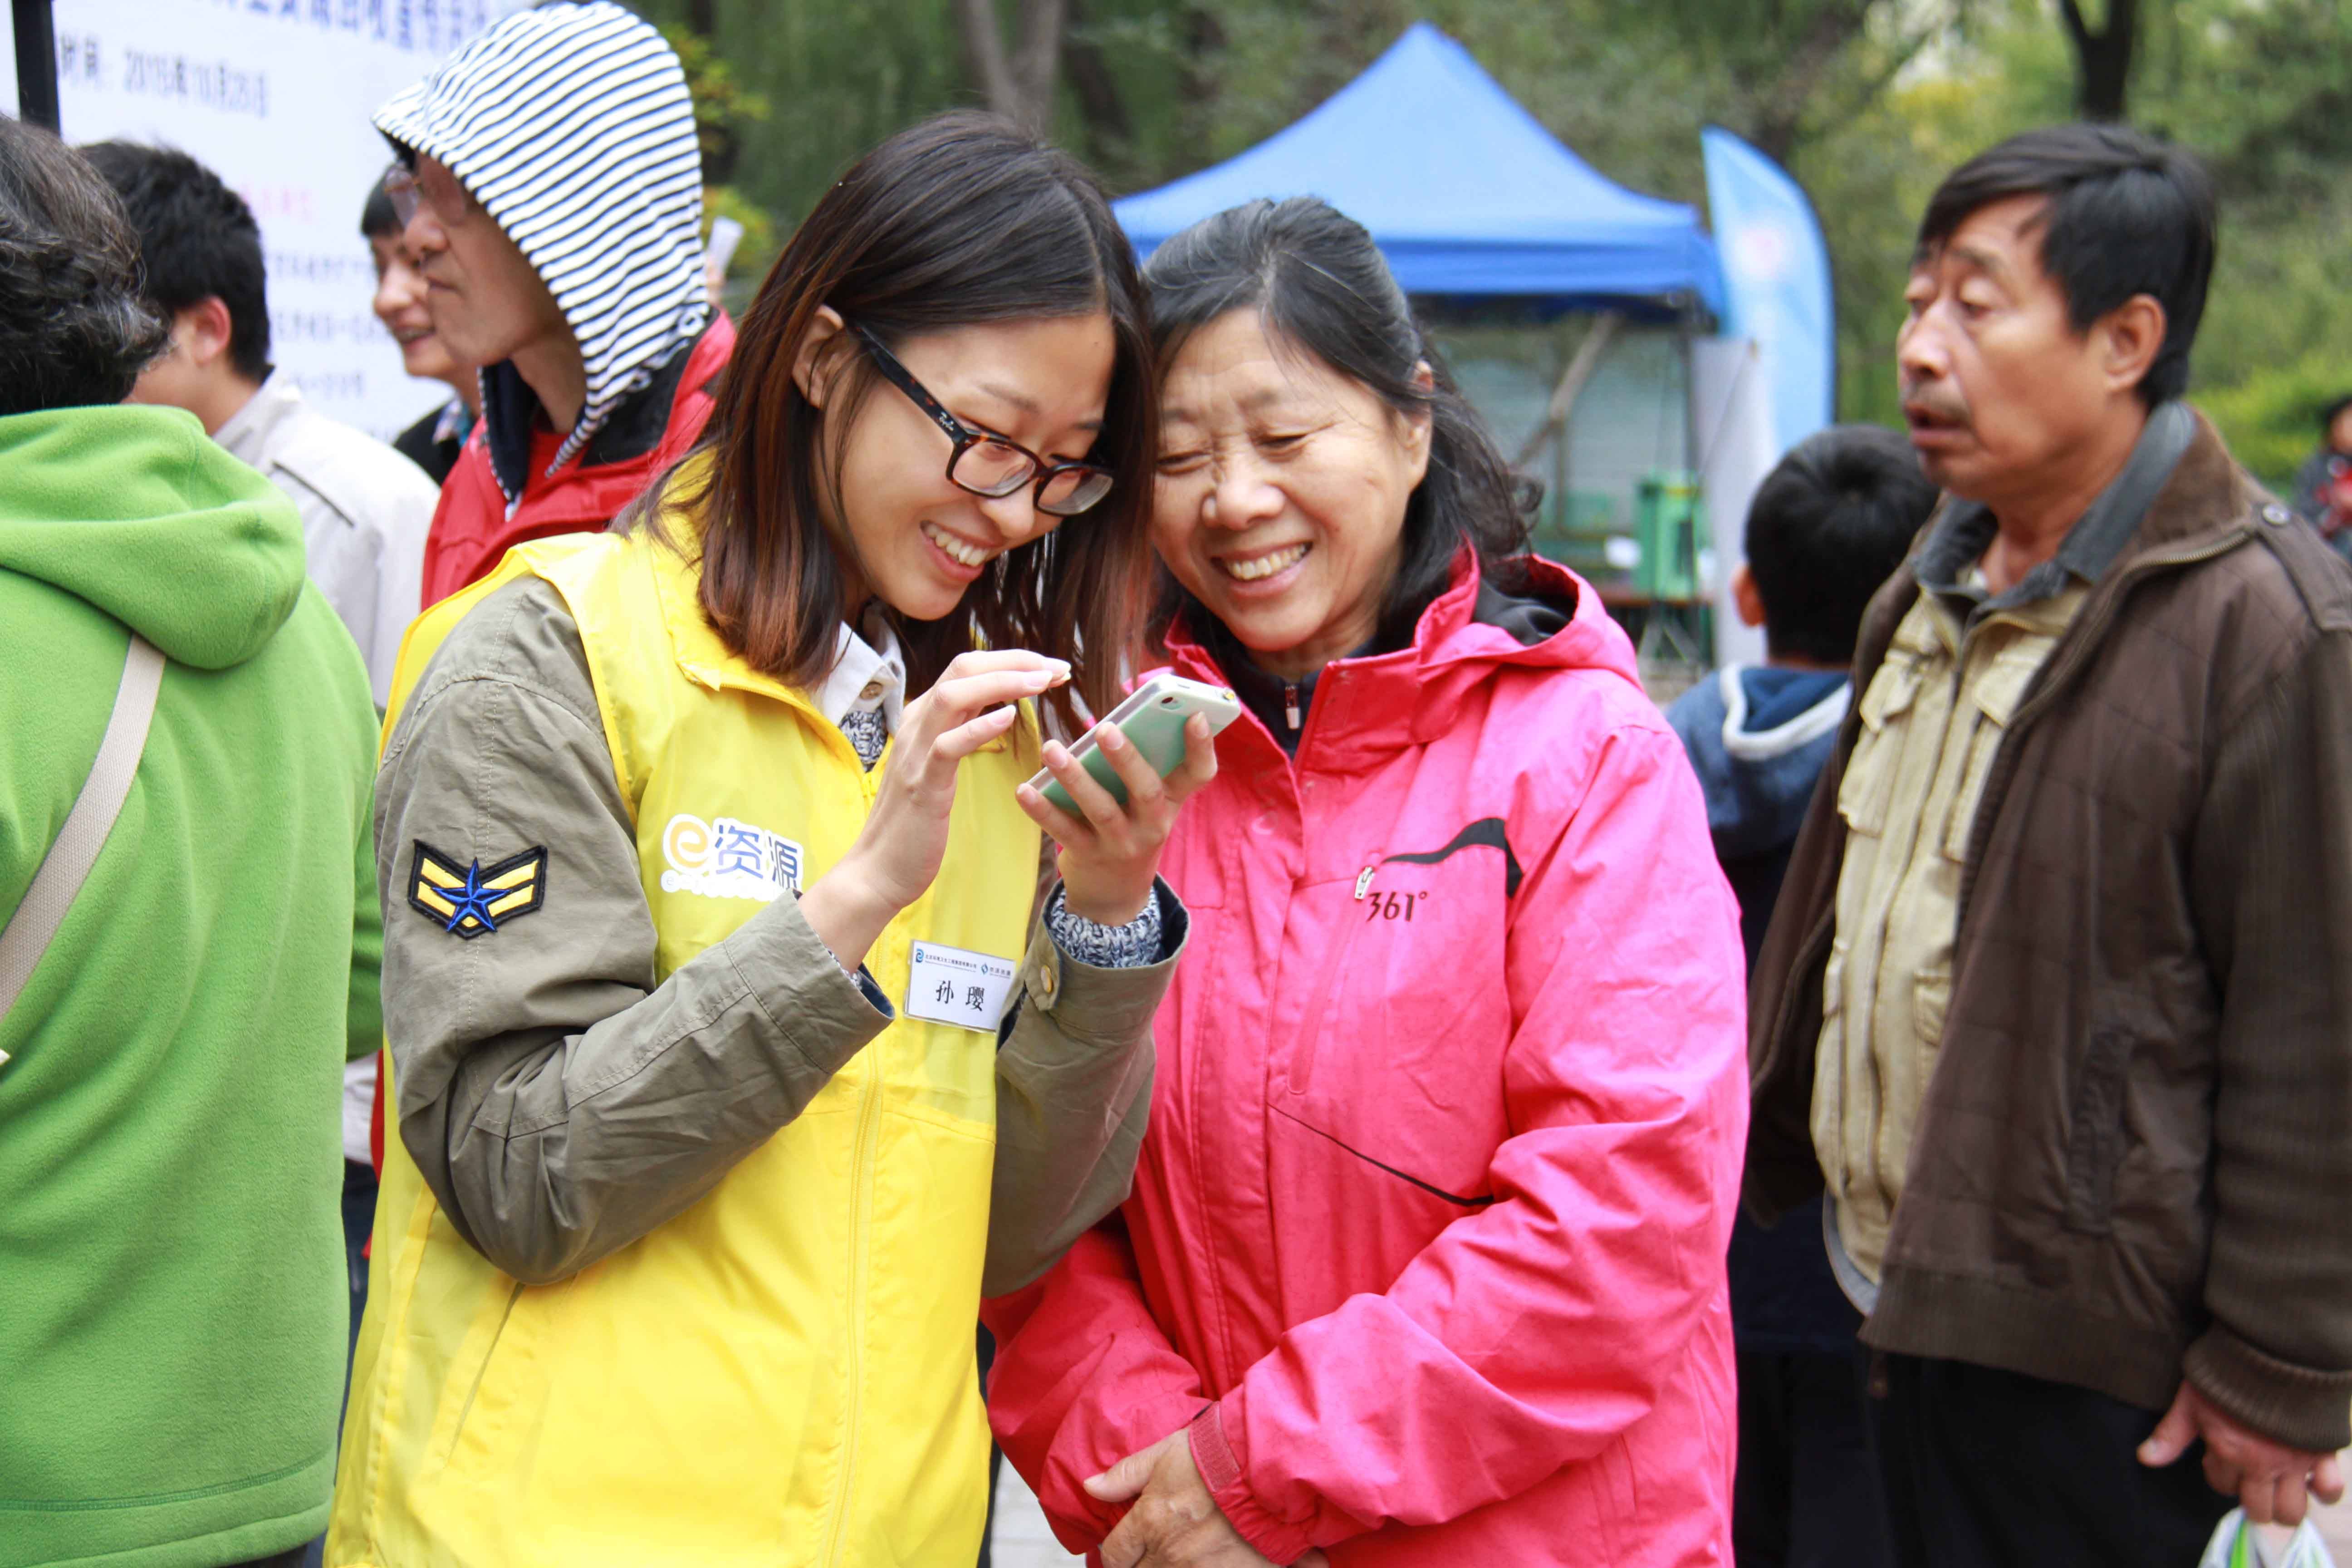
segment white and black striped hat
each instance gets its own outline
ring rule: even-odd
[[[579,342],[586,374],[584,407],[552,466],[561,467],[587,443],[614,406],[707,323],[709,312],[701,268],[699,150],[689,95],[677,57],[653,26],[609,0],[551,0],[508,17],[475,38],[430,75],[385,103],[373,118],[375,127],[398,146],[444,163],[516,244],[544,281]]]

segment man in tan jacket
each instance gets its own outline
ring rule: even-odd
[[[1897,354],[1914,447],[1948,500],[1864,620],[1850,713],[1798,846],[1756,975],[1750,1037],[1757,1087],[1747,1194],[1763,1218],[1827,1186],[1824,1245],[1875,1349],[1871,1408],[1897,1559],[1906,1564],[2191,1563],[2231,1500],[2258,1520],[2299,1520],[2311,1492],[2332,1500],[2352,1401],[2352,572],[2236,467],[2212,428],[2179,402],[2216,245],[2210,184],[2188,155],[2117,127],[2069,126],[2014,138],[1949,175],[1924,217]]]

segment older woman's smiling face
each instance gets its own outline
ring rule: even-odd
[[[1427,468],[1430,419],[1400,414],[1374,392],[1302,349],[1272,341],[1255,309],[1221,316],[1186,339],[1166,373],[1162,391],[1161,453],[1153,509],[1153,543],[1179,582],[1274,675],[1302,677],[1352,651],[1373,636],[1385,594],[1398,569],[1406,507]]]

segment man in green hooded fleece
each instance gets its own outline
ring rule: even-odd
[[[94,766],[135,632],[165,657],[151,728],[104,845],[0,1026],[0,1568],[99,1563],[116,1568],[200,1568],[293,1559],[327,1521],[348,1314],[338,1215],[340,1072],[346,1056],[376,1045],[380,922],[370,821],[376,730],[368,679],[350,635],[306,577],[300,522],[280,491],[213,444],[188,413],[118,405],[164,335],[138,299],[137,246],[110,190],[84,161],[44,132],[0,116],[0,926],[14,921]]]

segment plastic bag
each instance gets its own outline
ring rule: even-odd
[[[2259,1528],[2249,1525],[2242,1509],[2231,1510],[2219,1524],[2197,1568],[2336,1568],[2315,1524],[2308,1519],[2297,1528],[2283,1548],[2273,1548]]]

